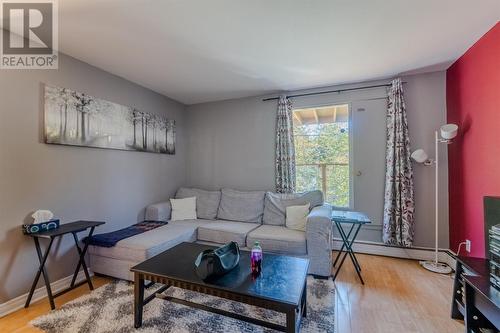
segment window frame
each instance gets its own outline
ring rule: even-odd
[[[331,101],[333,102],[317,103],[312,104],[308,103],[296,107],[295,104],[292,108],[292,112],[295,112],[295,110],[300,109],[318,108],[341,105],[348,105],[348,121],[349,161],[349,202],[348,206],[336,206],[331,203],[325,202],[325,203],[329,204],[336,210],[353,210],[355,206],[354,203],[354,188],[353,181],[354,183],[353,170],[353,133],[352,110],[352,101],[345,102],[337,101]],[[294,134],[294,149],[295,147],[295,132]],[[296,166],[297,164],[295,159]],[[323,194],[325,196],[327,195]]]

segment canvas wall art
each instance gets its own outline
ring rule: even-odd
[[[151,152],[156,153],[175,154],[175,121],[163,117],[138,110],[134,108],[117,104],[65,88],[45,85],[44,90],[45,143],[56,144]]]

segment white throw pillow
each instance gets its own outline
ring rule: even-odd
[[[306,227],[307,217],[309,213],[310,204],[308,202],[306,205],[294,206],[290,206],[286,207],[286,227],[292,229],[302,231],[306,231]]]
[[[171,218],[172,221],[197,219],[196,206],[196,197],[190,197],[182,199],[170,199],[172,209]]]

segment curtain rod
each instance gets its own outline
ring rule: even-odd
[[[392,85],[390,84],[380,84],[382,85],[363,86],[365,87],[348,88],[335,90],[331,90],[318,92],[305,93],[301,94],[289,95],[285,96],[288,98],[301,97],[308,96],[325,94],[332,93],[338,93],[348,91],[352,91],[366,89],[381,87],[388,87]],[[279,97],[269,97],[271,98],[266,98],[261,101],[279,100]],[[408,82],[403,82],[401,83],[405,84]]]

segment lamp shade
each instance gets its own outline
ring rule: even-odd
[[[415,160],[416,162],[421,163],[428,161],[428,154],[422,149],[417,149],[411,154],[411,158]]]
[[[442,126],[441,126],[440,130],[441,134],[441,136],[443,139],[450,140],[456,137],[458,130],[458,126],[455,124],[447,124]]]

